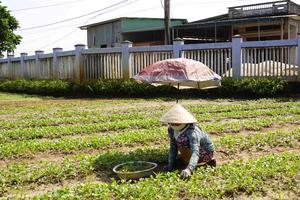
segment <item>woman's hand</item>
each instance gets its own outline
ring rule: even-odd
[[[181,176],[185,178],[192,176],[191,175],[191,170],[188,168],[187,168],[181,171],[183,172],[180,173],[180,177]]]

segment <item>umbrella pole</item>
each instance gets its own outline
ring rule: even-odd
[[[179,82],[177,85],[178,93],[177,91],[177,96],[176,103],[178,103],[179,93]]]

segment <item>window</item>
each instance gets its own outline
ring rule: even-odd
[[[269,25],[265,26],[261,26],[260,29],[261,31],[276,30],[280,30],[281,26],[282,25]]]
[[[273,36],[261,36],[260,38],[256,37],[250,37],[246,38],[246,41],[258,41],[261,40],[259,41],[274,40],[280,40],[281,39],[279,35],[275,36],[277,35]]]
[[[246,32],[257,32],[258,30],[258,26],[253,26],[255,27],[248,27],[246,28]]]
[[[263,41],[268,40],[280,40],[280,36],[266,36],[259,38]]]
[[[252,37],[250,38],[246,38],[246,41],[258,41],[258,37]]]
[[[256,26],[246,27],[246,32],[258,32],[258,30],[263,31],[269,31],[276,30],[280,30],[281,26],[282,25],[271,25],[257,26],[259,25]]]

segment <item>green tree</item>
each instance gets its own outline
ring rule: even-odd
[[[13,17],[7,9],[7,7],[1,5],[2,2],[0,1],[0,57],[3,57],[3,52],[8,51],[8,52],[12,52],[21,41],[22,37],[18,35],[14,34],[14,32],[13,31],[17,29],[19,26],[18,27],[18,22],[15,17]]]

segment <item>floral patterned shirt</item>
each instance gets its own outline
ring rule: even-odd
[[[206,133],[196,124],[189,124],[188,127],[184,128],[184,131],[176,138],[174,135],[174,130],[170,127],[168,128],[168,132],[170,139],[169,161],[169,168],[173,168],[176,157],[178,153],[178,150],[186,150],[186,149],[191,151],[191,156],[187,167],[191,170],[194,170],[196,166],[198,163],[201,152],[207,152],[209,153],[214,151],[214,147],[213,144]]]

